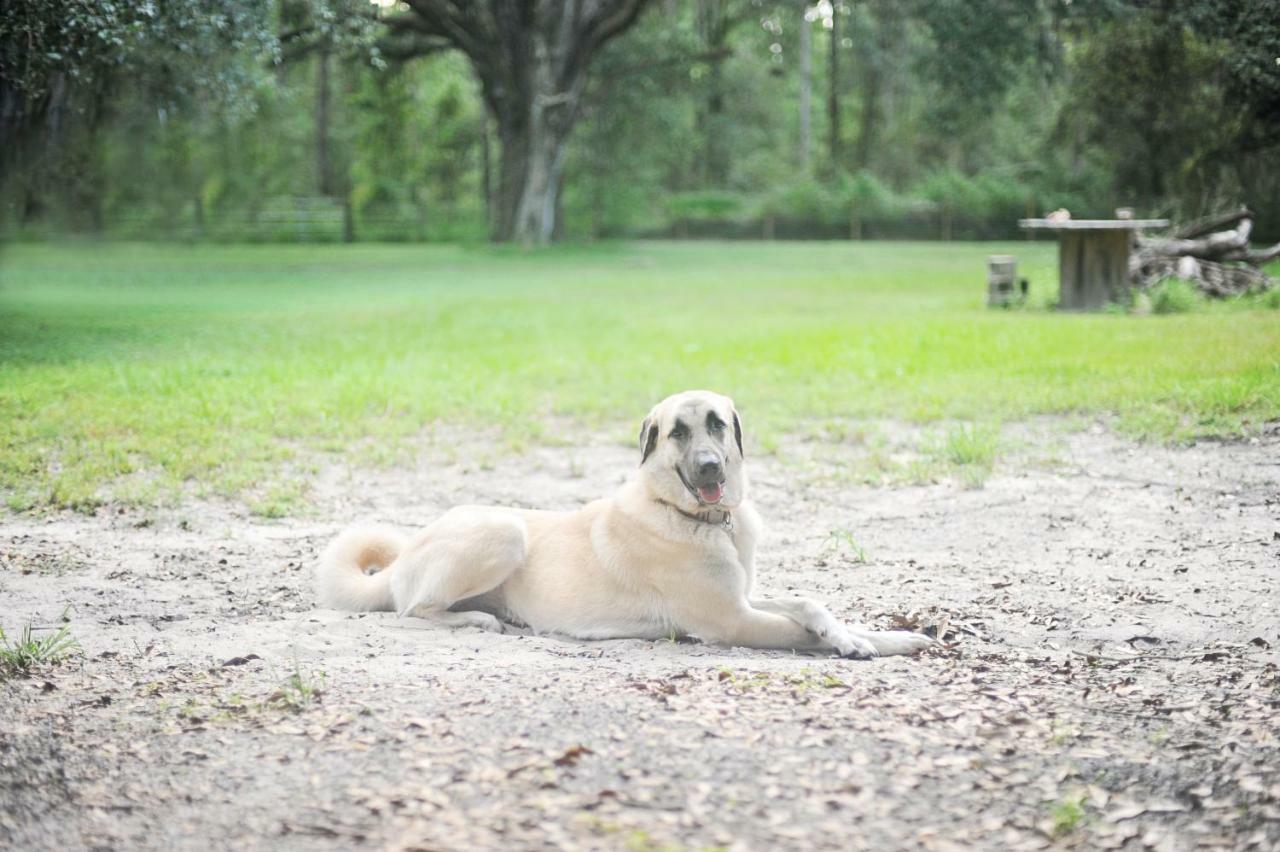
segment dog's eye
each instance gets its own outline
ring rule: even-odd
[[[713,413],[709,413],[707,419],[707,427],[710,432],[721,432],[726,428],[726,424],[716,415]]]
[[[669,434],[670,438],[678,440],[681,440],[688,436],[689,432],[688,428],[682,423],[678,422]]]

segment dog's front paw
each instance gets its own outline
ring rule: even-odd
[[[939,644],[936,640],[924,634],[902,631],[882,631],[862,635],[871,642],[882,656],[900,655],[914,655]]]
[[[841,657],[855,659],[872,659],[879,656],[880,652],[873,643],[854,634],[846,628],[841,628],[825,637],[832,647]]]

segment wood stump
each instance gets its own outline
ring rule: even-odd
[[[1130,234],[1128,230],[1101,229],[1097,230],[1065,230],[1060,235],[1060,254],[1059,258],[1060,290],[1059,307],[1068,310],[1101,310],[1111,303],[1122,302],[1126,299],[1129,287],[1129,260]]]

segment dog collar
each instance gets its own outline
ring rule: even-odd
[[[697,513],[687,512],[675,505],[661,501],[689,520],[708,525],[722,527],[728,532],[733,532],[732,514],[728,511],[712,511]]]

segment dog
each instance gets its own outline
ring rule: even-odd
[[[805,598],[762,599],[753,597],[754,557],[762,522],[748,498],[741,419],[731,398],[705,391],[688,391],[665,398],[642,420],[639,471],[616,494],[569,513],[466,505],[454,508],[409,539],[385,527],[352,528],[339,535],[322,554],[316,575],[321,606],[352,611],[386,610],[447,626],[469,626],[501,632],[505,623],[586,640],[690,638],[725,646],[833,653],[853,659],[917,653],[937,643],[925,635],[900,631],[874,631],[845,625],[820,604]]]

